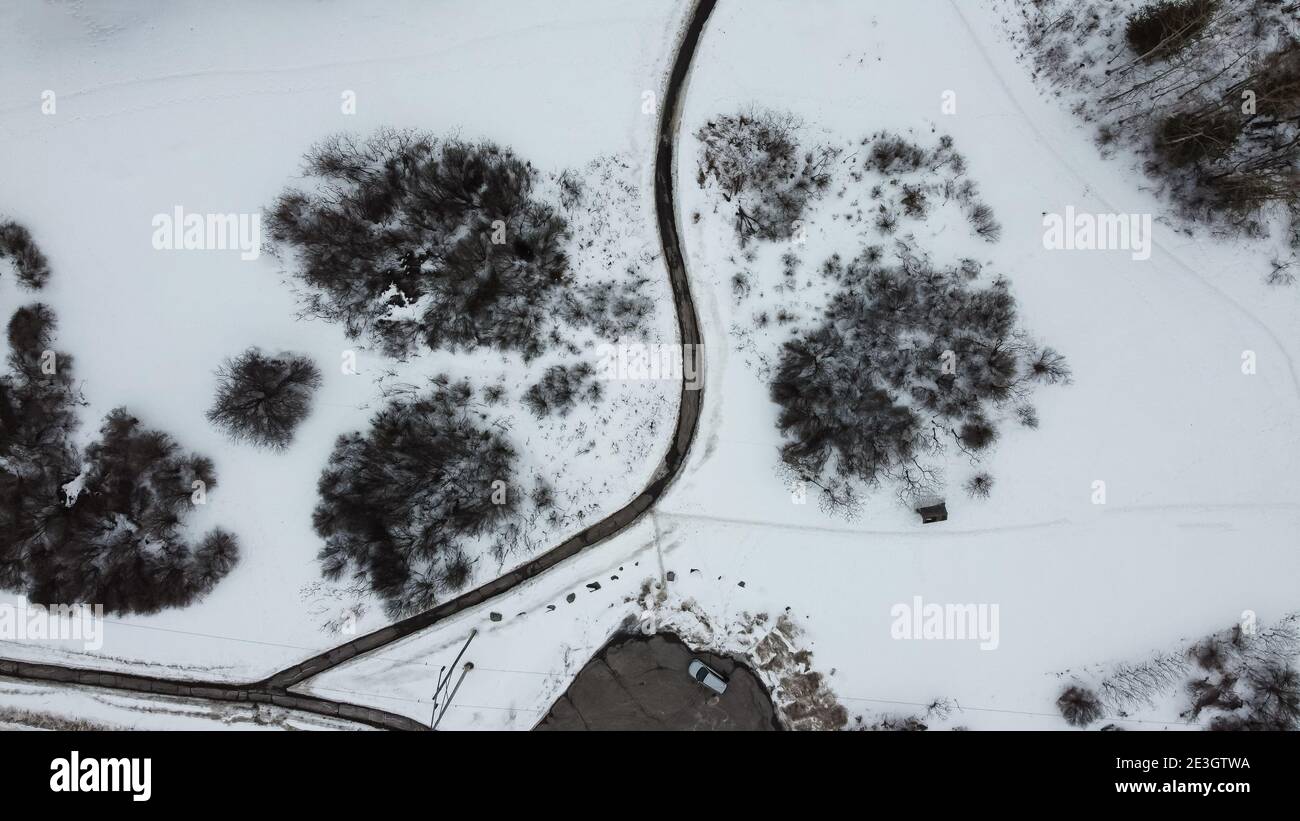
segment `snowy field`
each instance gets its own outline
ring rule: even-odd
[[[1067,104],[1037,88],[1007,42],[999,3],[946,1],[793,3],[721,1],[705,29],[684,95],[676,186],[687,267],[706,342],[705,408],[688,463],[667,494],[639,524],[505,595],[300,685],[300,690],[430,720],[433,684],[474,633],[464,659],[474,661],[439,729],[531,729],[609,635],[624,627],[674,629],[692,644],[761,661],[782,616],[794,627],[782,642],[811,661],[782,661],[763,673],[782,708],[799,700],[789,674],[814,669],[846,710],[849,724],[917,714],[937,728],[1063,729],[1055,701],[1063,685],[1121,662],[1140,662],[1237,623],[1248,610],[1266,625],[1299,608],[1299,558],[1300,304],[1295,290],[1263,286],[1268,249],[1178,230],[1160,218],[1168,206],[1148,190],[1131,156],[1102,158]],[[201,420],[213,364],[249,342],[316,351],[325,363],[349,346],[336,327],[290,321],[296,306],[273,261],[160,255],[148,248],[147,217],[181,199],[203,209],[257,210],[282,188],[307,143],[332,130],[394,124],[489,135],[546,169],[580,166],[602,153],[625,156],[648,192],[654,118],[640,114],[641,90],[659,88],[683,8],[674,3],[519,4],[508,16],[473,3],[373,15],[338,4],[301,11],[281,4],[212,19],[209,32],[170,28],[165,7],[86,20],[58,6],[6,12],[4,67],[26,79],[1,91],[3,209],[29,222],[56,268],[48,296],[62,319],[61,345],[79,356],[92,420],[121,402],[215,458],[223,482],[206,514],[241,533],[245,559],[202,605],[114,626],[100,658],[73,661],[251,676],[330,644],[299,592],[317,578],[310,521],[314,480],[335,433],[363,425],[375,397],[373,380],[330,376],[291,454],[273,458],[228,447]],[[949,467],[948,522],[926,525],[885,488],[851,521],[798,502],[778,473],[777,413],[762,372],[786,331],[751,332],[755,310],[782,306],[780,256],[793,249],[810,278],[827,255],[889,240],[835,218],[867,198],[842,176],[810,213],[806,243],[765,243],[746,261],[718,194],[697,184],[698,127],[753,103],[796,113],[810,142],[850,145],[886,129],[927,145],[948,134],[1004,229],[998,243],[974,239],[960,218],[912,222],[906,229],[940,265],[971,255],[1008,279],[1023,325],[1067,355],[1074,383],[1037,392],[1038,430],[1008,427],[982,466],[998,478],[989,499],[970,500],[958,486],[971,467],[955,459]],[[1066,210],[1155,215],[1153,252],[1045,250],[1042,215]],[[996,648],[970,640],[895,640],[891,610],[920,596],[924,602],[997,605]],[[624,473],[574,461],[566,469],[577,484],[593,469],[609,484],[601,508],[610,511],[644,484],[671,428],[675,397],[653,408],[659,439],[642,437]],[[1132,729],[1184,728],[1178,695],[1106,720]],[[17,25],[26,14],[62,24],[70,52],[46,51]],[[34,117],[36,88],[67,87],[56,120]],[[419,369],[498,373],[501,364],[431,357]],[[339,88],[357,88],[359,113],[345,125],[337,115]],[[641,199],[642,241],[657,253],[651,202]],[[731,277],[742,267],[753,273],[751,297],[737,302]],[[635,435],[635,401],[608,428]],[[806,324],[822,298],[815,287],[800,295]],[[658,319],[668,340],[673,326],[666,296]],[[555,431],[542,453],[569,453]],[[5,655],[46,653],[6,644]]]
[[[161,699],[57,685],[35,684],[4,679],[0,683],[3,705],[0,709],[0,730],[210,730],[369,730],[367,726],[325,717],[293,712],[267,705],[216,705],[201,700]]]
[[[1179,650],[1198,637],[1235,624],[1247,609],[1269,624],[1297,606],[1295,532],[1300,523],[1296,369],[1300,312],[1294,291],[1267,289],[1260,281],[1264,250],[1175,233],[1156,219],[1154,253],[1144,262],[1125,252],[1044,250],[1042,215],[1072,205],[1080,211],[1162,213],[1123,156],[1104,161],[1064,105],[1039,93],[1005,44],[999,18],[979,4],[950,2],[753,4],[722,2],[707,25],[685,97],[677,185],[693,289],[709,342],[704,421],[689,465],[649,523],[511,596],[309,683],[311,691],[366,693],[365,702],[428,718],[430,684],[476,626],[480,630],[466,656],[476,663],[442,726],[525,728],[538,719],[594,650],[626,619],[641,620],[640,580],[664,585],[669,593],[654,618],[700,645],[746,653],[756,638],[743,628],[753,614],[789,614],[802,633],[798,640],[852,716],[921,715],[938,698],[958,706],[931,725],[978,728],[1063,728],[1054,700],[1074,671]],[[827,517],[814,502],[798,505],[776,473],[776,409],[752,363],[755,351],[733,331],[749,323],[755,305],[734,306],[731,281],[740,254],[716,194],[700,190],[693,175],[698,143],[689,135],[708,119],[752,103],[796,112],[813,138],[842,144],[882,130],[913,134],[923,144],[949,133],[1004,228],[1001,242],[972,247],[964,224],[915,225],[916,240],[945,264],[971,252],[1009,279],[1024,323],[1068,356],[1075,382],[1036,393],[1040,429],[1007,429],[985,465],[999,480],[989,500],[972,501],[951,487],[948,522],[925,526],[889,492],[877,493],[856,522]],[[997,604],[1001,615],[998,647],[982,651],[974,641],[893,641],[891,607],[917,596],[927,602]],[[800,254],[806,271],[855,241],[823,215],[838,209],[833,191],[821,204]],[[1134,728],[1181,727],[1177,697],[1116,722]],[[780,282],[779,248],[767,248],[753,265],[755,294]],[[1242,374],[1242,353],[1256,352],[1258,372]],[[943,114],[944,91],[955,91],[956,114]],[[1106,482],[1105,504],[1093,504],[1096,480]],[[486,621],[488,609],[506,615],[499,625]]]
[[[215,462],[219,485],[189,523],[196,534],[218,525],[237,533],[242,560],[204,601],[187,609],[109,619],[103,648],[92,657],[58,644],[4,643],[4,656],[238,679],[259,677],[349,637],[321,631],[344,611],[356,613],[354,633],[374,629],[385,621],[381,604],[343,586],[322,584],[311,523],[317,480],[338,434],[364,429],[385,393],[444,372],[518,397],[552,360],[529,363],[493,352],[420,355],[403,364],[386,358],[326,321],[297,319],[299,306],[283,261],[268,254],[242,261],[238,251],[157,251],[151,244],[153,216],[182,205],[187,212],[257,213],[299,180],[303,153],[317,141],[341,130],[363,136],[384,125],[497,141],[533,163],[545,177],[572,169],[585,186],[586,202],[570,219],[576,238],[570,254],[580,282],[638,269],[657,308],[644,343],[675,343],[676,330],[653,222],[649,165],[655,118],[643,112],[643,93],[660,88],[682,10],[672,3],[519,3],[507,13],[478,3],[306,3],[203,5],[154,2],[104,5],[21,3],[0,10],[1,138],[0,211],[30,227],[55,272],[44,291],[19,292],[11,275],[0,278],[0,303],[6,312],[37,298],[50,304],[59,319],[56,345],[74,356],[84,398],[81,436],[90,440],[107,411],[120,405]],[[639,491],[661,458],[676,415],[677,383],[661,382],[609,382],[601,404],[539,422],[516,403],[497,415],[520,454],[519,474],[549,478],[566,519],[561,529],[531,534],[545,548],[619,507]],[[285,454],[231,444],[205,420],[218,364],[251,345],[308,354],[325,377],[311,413]],[[474,584],[498,576],[503,567],[486,555],[474,567]],[[44,90],[54,90],[55,114],[41,113]],[[356,374],[342,372],[348,351],[355,352]],[[506,568],[529,557],[525,551],[506,559]],[[21,604],[22,598],[5,593],[0,602]]]

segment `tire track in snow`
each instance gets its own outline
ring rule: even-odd
[[[111,81],[88,87],[60,93],[59,100],[87,98],[107,92],[200,79],[259,77],[268,77],[311,73],[342,68],[378,67],[441,60],[449,54],[498,40],[521,36],[544,29],[548,31],[570,31],[590,27],[594,23],[577,23],[563,28],[545,24],[541,24],[503,31],[452,44],[436,52],[332,61],[266,68],[212,68]],[[184,102],[243,97],[261,93],[288,93],[297,90],[292,88],[284,91],[268,91],[233,92],[223,95],[201,95],[179,101]],[[0,115],[30,111],[35,105],[32,101],[0,107]],[[634,18],[602,19],[598,24],[621,23],[636,25],[641,21]],[[335,84],[321,84],[310,88],[335,88]],[[114,113],[126,113],[137,109],[125,109]],[[159,106],[150,105],[140,108],[153,108]]]
[[[922,531],[896,530],[876,530],[788,523],[690,513],[658,511],[658,519],[708,522],[717,524],[790,530],[850,536],[877,536],[893,538],[923,538],[927,540],[998,534],[1084,524],[1090,520],[1068,517],[996,527],[955,530],[947,529]],[[1118,506],[1106,505],[1097,513],[1098,518],[1113,515],[1167,514],[1181,512],[1199,514],[1214,514],[1220,512],[1247,512],[1264,510],[1300,512],[1300,503],[1279,502],[1250,504],[1214,503],[1192,503]]]

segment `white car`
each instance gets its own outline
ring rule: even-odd
[[[688,666],[688,673],[698,682],[719,694],[723,694],[727,686],[727,680],[718,673],[698,659],[693,659]]]

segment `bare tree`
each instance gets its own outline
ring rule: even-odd
[[[148,429],[121,407],[108,413],[97,439],[82,451],[76,444],[76,406],[83,403],[73,375],[73,358],[52,350],[55,316],[43,304],[20,308],[9,324],[9,373],[0,375],[0,534],[0,587],[22,593],[34,602],[98,602],[112,613],[147,613],[188,604],[209,592],[239,559],[235,536],[219,529],[209,532],[196,547],[184,539],[185,521],[197,498],[217,487],[213,463],[205,457],[187,453],[165,432]]]
[[[47,259],[36,244],[27,228],[12,221],[0,222],[0,260],[12,259],[19,283],[30,289],[40,289],[49,279],[50,271]]]
[[[735,227],[742,241],[752,237],[771,240],[790,238],[807,204],[830,184],[830,166],[839,155],[839,150],[826,146],[800,147],[798,143],[799,121],[790,113],[755,108],[733,115],[721,115],[710,120],[695,133],[702,146],[698,178],[702,187],[710,178],[716,182],[725,200],[735,206]]]
[[[291,442],[295,429],[309,413],[313,393],[321,383],[321,372],[308,357],[291,354],[268,356],[253,347],[227,362],[217,372],[217,392],[214,404],[207,414],[209,420],[223,429],[233,438],[264,447],[283,449]]]
[[[1015,303],[1003,279],[979,288],[961,267],[938,269],[910,246],[900,242],[897,265],[885,264],[876,249],[868,249],[847,265],[832,257],[822,269],[836,286],[822,324],[785,342],[771,376],[770,395],[780,408],[777,424],[785,439],[780,454],[793,479],[813,483],[835,511],[858,499],[851,486],[869,488],[888,481],[906,502],[937,492],[943,484],[936,460],[951,445],[975,461],[998,439],[996,420],[1013,402],[1022,404],[1038,382],[1061,383],[1069,379],[1064,357],[1050,348],[1038,348],[1016,324]],[[992,479],[977,486],[987,490]]]
[[[1057,705],[1062,715],[1069,724],[1079,727],[1083,727],[1103,717],[1104,711],[1102,704],[1093,691],[1079,686],[1070,686],[1065,689],[1057,700]]]
[[[326,579],[335,580],[347,573],[367,581],[372,591],[386,602],[387,611],[394,617],[424,609],[469,581],[475,559],[470,556],[471,543],[507,522],[520,501],[514,478],[515,451],[505,437],[470,411],[475,394],[467,382],[436,384],[431,393],[396,398],[373,418],[369,432],[341,435],[318,484],[321,499],[314,513],[314,527],[325,543],[318,555]]]

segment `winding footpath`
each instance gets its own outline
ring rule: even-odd
[[[358,656],[384,647],[461,612],[507,593],[562,562],[630,527],[659,500],[683,467],[698,427],[703,401],[701,384],[691,387],[683,380],[677,423],[671,443],[650,484],[622,508],[522,566],[438,606],[359,637],[293,665],[259,681],[244,684],[158,677],[5,659],[0,659],[0,677],[86,686],[143,694],[252,705],[265,704],[343,719],[385,729],[424,730],[427,726],[406,716],[345,702],[291,692],[290,688]],[[682,252],[676,219],[674,155],[680,117],[681,95],[703,29],[718,0],[696,0],[679,42],[666,87],[657,129],[654,193],[659,234],[673,294],[685,369],[690,350],[703,344]]]

